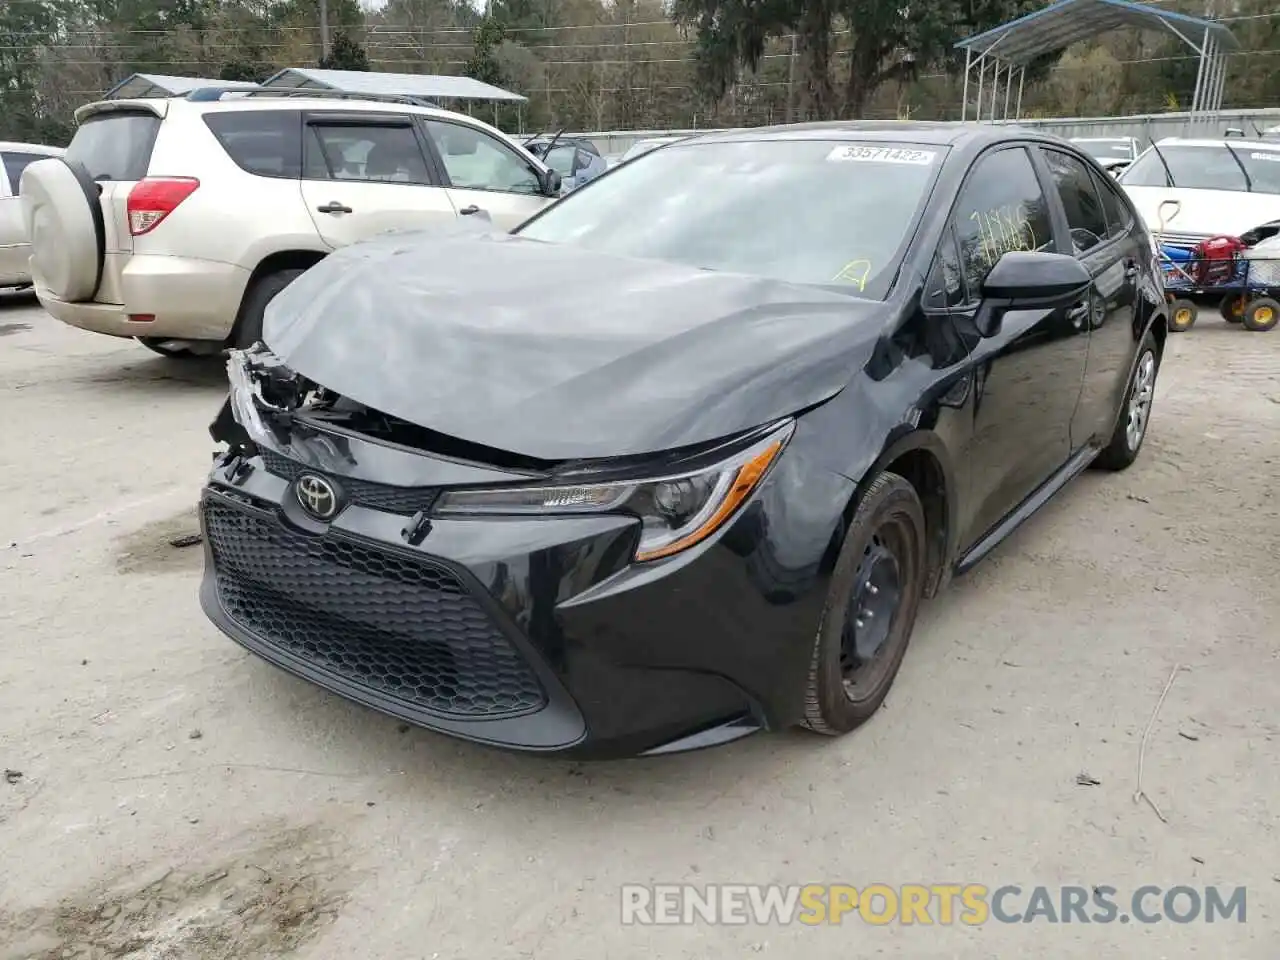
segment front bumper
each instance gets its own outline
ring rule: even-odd
[[[297,504],[294,483],[303,465],[272,452],[214,466],[200,505],[207,561],[200,596],[205,613],[229,636],[272,663],[344,696],[428,729],[496,746],[593,758],[686,750],[792,724],[803,716],[803,692],[825,589],[824,543],[780,545],[781,491],[773,475],[721,537],[664,564],[634,566],[635,521],[616,515],[543,518],[435,519],[422,542],[411,546],[402,532],[435,492],[386,485],[328,473],[347,490],[349,505],[325,526],[307,517]]]

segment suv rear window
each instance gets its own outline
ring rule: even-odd
[[[147,111],[132,112],[111,112],[91,117],[78,128],[65,154],[65,160],[79,162],[87,169],[93,179],[111,181],[137,181],[146,177],[154,144],[162,119]]]
[[[302,120],[300,111],[272,111],[251,111],[205,114],[204,121],[229,156],[242,170],[259,176],[292,179],[300,178],[302,161]]]

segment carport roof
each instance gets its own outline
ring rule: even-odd
[[[1116,29],[1127,27],[1167,30],[1200,52],[1206,39],[1212,37],[1220,48],[1233,49],[1240,46],[1226,25],[1146,4],[1117,0],[1059,0],[1047,7],[960,41],[955,45],[977,56],[987,56],[1012,64],[1025,65],[1040,56],[1055,52],[1079,41]]]
[[[370,94],[380,96],[402,96],[434,100],[447,99],[522,102],[528,98],[468,77],[419,74],[406,74],[303,68],[285,68],[262,83],[263,89],[319,89],[354,94]]]
[[[228,81],[216,79],[135,73],[106,91],[103,99],[152,98],[163,98],[185,95],[198,88],[217,88],[229,90],[249,90],[257,88],[257,83],[242,81]]]

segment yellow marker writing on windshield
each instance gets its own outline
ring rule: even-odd
[[[869,260],[857,259],[849,262],[832,278],[832,282],[851,283],[856,284],[860,292],[864,290],[872,266]]]

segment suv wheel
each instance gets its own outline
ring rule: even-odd
[[[232,345],[243,349],[251,346],[262,339],[264,312],[271,300],[305,271],[297,268],[290,268],[263,275],[255,280],[245,296],[236,329],[231,338]]]

